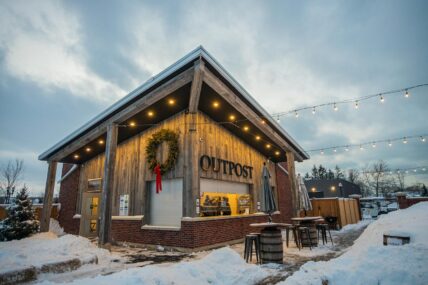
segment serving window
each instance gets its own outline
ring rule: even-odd
[[[224,216],[247,215],[252,213],[252,198],[249,192],[249,185],[244,183],[238,183],[214,180],[206,179],[201,179],[200,217],[219,216]]]

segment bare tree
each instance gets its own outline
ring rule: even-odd
[[[360,177],[360,173],[358,169],[350,169],[348,172],[348,181],[352,182],[350,183],[355,183],[355,184],[359,181]]]
[[[359,179],[360,183],[359,184],[362,191],[362,194],[364,197],[369,196],[372,194],[372,187],[371,174],[371,170],[368,164],[363,168],[362,169],[361,174],[361,178]]]
[[[401,192],[405,190],[405,173],[402,171],[398,170],[396,171],[396,175],[397,185],[398,187]]]
[[[373,180],[373,184],[377,198],[379,195],[379,191],[381,188],[384,189],[385,177],[386,177],[385,173],[389,170],[387,164],[382,160],[381,160],[376,163],[374,163],[371,172],[371,176]]]
[[[14,159],[16,161],[8,161],[7,165],[3,165],[0,169],[0,189],[5,195],[5,204],[10,203],[10,197],[14,194],[17,184],[21,178],[23,171],[23,160]]]

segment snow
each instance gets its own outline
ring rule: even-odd
[[[382,216],[377,220],[371,223],[350,249],[338,258],[327,261],[313,262],[308,262],[290,277],[279,284],[286,285],[292,285],[321,284],[323,280],[328,280],[328,285],[343,284],[386,284],[390,285],[413,284],[428,284],[428,271],[425,266],[428,262],[428,202],[422,202],[404,210],[399,210]],[[399,231],[411,235],[411,244],[400,246],[383,246],[383,234],[389,231]]]
[[[39,233],[24,239],[5,242],[0,242],[0,273],[12,270],[16,270],[32,266],[38,267],[46,263],[69,260],[74,258],[78,258],[82,260],[86,260],[97,254],[99,260],[110,260],[112,255],[106,250],[100,249],[85,238],[68,234],[59,237],[53,232]]]
[[[174,284],[178,285],[183,284],[209,284],[213,285],[220,284],[224,285],[233,284],[254,284],[269,276],[271,269],[262,267],[252,264],[247,264],[242,257],[229,247],[226,247],[213,251],[202,259],[186,262],[174,263],[176,264],[152,265],[146,266],[142,268],[134,268],[125,270],[109,275],[104,276],[100,275],[93,278],[88,278],[76,280],[69,284],[89,285],[120,284],[156,284],[160,285],[167,284]],[[40,284],[54,284],[46,280]]]

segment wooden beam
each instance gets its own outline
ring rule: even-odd
[[[189,112],[186,116],[186,120],[184,138],[184,168],[183,191],[183,216],[188,217],[196,217],[196,199],[198,199],[200,195],[200,175],[198,159],[199,157],[199,143],[197,127],[198,113],[197,113],[204,74],[204,63],[200,60],[195,62],[194,75],[192,82],[189,104]]]
[[[193,113],[197,112],[202,85],[203,81],[204,72],[205,68],[205,63],[201,60],[199,60],[195,62],[194,67],[194,74],[192,82],[190,97],[189,104],[189,113]]]
[[[99,237],[98,244],[102,247],[109,243],[111,239],[111,227],[112,205],[112,201],[114,181],[114,177],[116,157],[117,142],[118,132],[118,125],[113,123],[107,126],[107,134],[105,156],[104,174],[103,181],[103,185],[101,199],[101,209],[100,214],[99,233]]]
[[[48,170],[46,182],[42,213],[41,217],[40,226],[40,232],[48,232],[49,228],[51,213],[53,196],[55,183],[56,172],[57,166],[57,162],[55,161],[49,161],[48,164]]]
[[[293,216],[297,216],[298,214],[298,208],[299,206],[297,205],[298,197],[297,184],[295,170],[294,153],[290,151],[286,151],[286,154],[289,177],[292,197]]]
[[[194,68],[192,67],[163,84],[152,91],[135,102],[103,122],[98,126],[94,128],[84,135],[68,144],[60,150],[54,153],[49,159],[59,161],[84,146],[93,141],[106,132],[107,126],[113,123],[121,123],[127,120],[136,114],[146,109],[158,101],[164,98],[193,80]]]
[[[276,144],[283,149],[285,148],[287,150],[292,151],[293,149],[287,141],[286,141],[275,131],[267,124],[263,124],[262,121],[256,113],[245,103],[229,88],[211,72],[205,68],[203,80],[239,112],[248,119],[248,121],[254,125],[259,129],[269,138]],[[299,161],[303,161],[303,158],[296,151],[295,153],[296,157]]]

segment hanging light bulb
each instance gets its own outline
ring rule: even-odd
[[[312,114],[315,114],[316,113],[316,109],[317,108],[313,107],[312,112]]]
[[[278,115],[276,120],[278,124],[279,122],[280,124],[280,117]]]
[[[412,170],[415,172],[417,172],[417,169]]]
[[[384,103],[384,99],[383,95],[380,95],[380,102],[383,103]]]
[[[391,175],[394,173],[391,171],[388,173]]]
[[[321,150],[320,154],[321,153],[322,156],[324,154],[324,150]]]
[[[422,168],[422,171],[426,171],[426,168]]]
[[[299,116],[299,115],[298,113],[296,109],[295,112],[295,117],[298,118]]]
[[[400,170],[397,170],[397,173],[400,173]]]
[[[359,101],[357,101],[359,100],[355,101],[355,109],[358,109],[359,107]]]
[[[389,145],[387,146],[392,147],[392,143],[389,139],[388,144]]]
[[[408,90],[405,90],[405,96],[404,94],[405,98],[409,98],[410,94],[409,94]]]
[[[425,142],[426,141],[425,137],[421,136],[420,138],[422,142]]]
[[[360,150],[363,150],[364,149],[362,145],[360,145]]]
[[[405,172],[407,175],[408,171],[408,170],[406,170]]]
[[[406,144],[408,143],[406,142],[408,142],[406,137],[403,138],[403,143]]]
[[[334,111],[337,111],[338,109],[337,105],[336,104],[335,102],[334,104],[334,108],[333,106]]]
[[[336,153],[337,151],[336,147],[333,151]]]
[[[346,152],[350,151],[349,150],[349,146],[346,146],[345,149]]]
[[[374,141],[372,144],[372,148],[376,148],[376,143]]]

